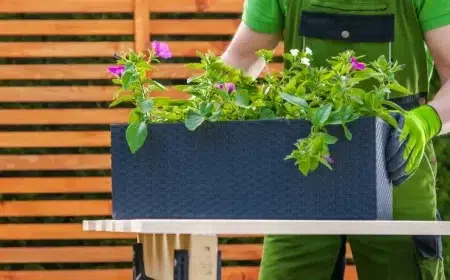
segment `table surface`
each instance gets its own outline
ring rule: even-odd
[[[269,234],[318,235],[430,235],[450,235],[450,222],[444,221],[371,221],[307,220],[208,220],[196,219],[186,220],[166,219],[143,220],[138,219],[134,220],[89,220],[83,221],[83,231],[96,231],[159,234],[181,234],[204,235],[246,234],[261,235]]]

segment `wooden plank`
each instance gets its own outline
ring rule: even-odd
[[[0,57],[9,58],[19,58],[66,57],[110,57],[117,53],[129,50],[134,47],[132,42],[6,42],[0,44]],[[230,41],[168,41],[169,47],[174,57],[197,57],[196,52],[206,52],[211,51],[219,55],[225,50]],[[149,47],[148,43],[147,36],[140,34],[139,51],[144,51]],[[276,49],[276,54],[280,55],[283,47],[280,43]],[[138,31],[142,33],[147,31]]]
[[[0,87],[0,102],[112,102],[113,96],[116,91],[119,87],[115,86],[36,86],[26,86],[22,87],[18,86],[16,87]],[[168,86],[166,91],[156,91],[151,93],[151,96],[158,97],[167,97],[175,99],[185,99],[189,97],[187,93],[177,90],[172,86]]]
[[[156,20],[151,20],[150,24],[151,26],[151,34],[154,35],[229,35],[233,35],[237,29],[241,21],[240,19],[178,19],[174,20],[168,19],[167,20],[161,19]]]
[[[30,0],[16,0],[12,1],[6,0],[0,0],[0,13],[70,13],[68,14],[77,13],[92,13],[115,12],[133,12],[132,0],[94,0],[96,1],[88,0],[46,0],[44,5],[42,1]]]
[[[4,20],[0,20],[0,35],[9,36],[51,35],[133,35],[133,20]],[[151,20],[149,24],[151,28],[150,34],[157,35],[233,35],[237,29],[241,21],[240,19],[159,19],[155,20]]]
[[[0,194],[12,194],[45,193],[111,193],[111,178],[106,176],[104,177],[98,176],[100,177],[12,177],[0,178]]]
[[[61,155],[0,155],[0,171],[41,170],[105,170],[110,169],[110,154],[79,154]]]
[[[11,270],[6,270],[0,271],[0,280],[62,280],[60,279],[69,280],[78,280],[82,279],[87,280],[128,280],[132,274],[131,269],[90,269],[88,270],[85,269],[81,270],[21,270],[17,271]],[[258,280],[259,268],[250,266],[245,267],[235,266],[229,266],[225,267],[222,267],[222,280]],[[347,278],[344,280],[357,280],[353,279]]]
[[[134,0],[134,29],[134,50],[137,52],[143,52],[149,48],[149,38],[148,40],[149,34],[149,29],[150,31],[149,24],[150,19],[149,17],[150,13],[149,6],[149,0]]]
[[[133,48],[133,42],[6,42],[4,43],[0,43],[0,57],[9,58],[35,58],[52,57],[56,58],[65,57],[72,57],[76,58],[83,57],[112,57],[116,53],[126,51]]]
[[[41,200],[39,201],[2,201],[0,204],[0,217],[41,217],[70,216],[111,216],[111,200]]]
[[[94,80],[99,79],[110,79],[113,77],[107,72],[107,68],[112,65],[106,64],[47,64],[41,65],[19,64],[13,65],[0,65],[0,79],[7,80],[20,80],[24,79],[33,80],[39,80],[43,79],[54,80],[81,80],[90,79]],[[182,63],[161,63],[151,74],[154,79],[185,79],[199,72],[198,71],[186,68],[186,66]],[[279,63],[274,63],[270,65],[270,69],[274,71],[281,70],[283,65]]]
[[[107,239],[136,239],[137,234],[127,233],[94,232],[89,232],[83,231],[81,223],[59,223],[55,224],[0,224],[0,240],[78,240]]]
[[[197,13],[197,12],[204,13],[241,13],[242,11],[244,0],[223,0],[219,1],[197,0],[193,1],[189,0],[171,0],[169,1],[151,2],[151,11],[155,13],[165,13],[169,12],[174,13],[180,12]]]
[[[128,117],[131,109],[116,109],[106,108],[104,109],[4,109],[0,110],[0,125],[40,125],[47,124],[45,125],[68,124],[104,124],[127,123]]]
[[[49,240],[92,239],[120,239],[124,238],[129,239],[135,239],[137,234],[131,233],[121,233],[99,232],[95,232],[83,231],[82,223],[54,223],[52,224],[0,224],[0,240]],[[219,235],[220,238],[234,238],[257,237],[262,237],[257,235]]]
[[[39,131],[37,132],[0,132],[0,148],[25,148],[48,147],[110,147],[110,131]]]
[[[9,36],[19,36],[42,35],[57,35],[61,36],[68,35],[131,35],[133,27],[133,20],[0,20],[0,35]]]
[[[0,263],[76,263],[83,262],[87,263],[110,262],[130,262],[132,255],[132,246],[65,246],[63,247],[6,247],[0,248]],[[239,245],[219,245],[218,249],[222,251],[222,260],[226,261],[237,260],[252,260],[257,261],[261,259],[261,251],[262,245],[256,244],[241,244]]]

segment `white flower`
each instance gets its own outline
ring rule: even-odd
[[[305,49],[305,53],[309,55],[312,55],[312,50],[310,48],[306,47]]]
[[[305,57],[301,59],[301,63],[306,64],[304,65],[310,66],[310,59],[306,57]]]
[[[297,49],[291,49],[290,52],[294,57],[298,55],[299,54],[299,50]]]

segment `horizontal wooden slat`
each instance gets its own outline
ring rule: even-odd
[[[115,54],[133,48],[133,42],[9,42],[7,43],[0,43],[0,57],[9,58],[15,58],[19,57],[23,58],[60,57],[111,57]]]
[[[78,263],[82,262],[87,263],[110,262],[130,262],[132,255],[132,246],[85,246],[75,247],[65,246],[63,247],[20,247],[0,248],[0,263]],[[219,245],[219,250],[222,250],[222,260],[260,260],[261,256],[261,251],[262,245],[258,244],[242,244],[238,245]]]
[[[44,35],[133,35],[133,20],[8,20],[6,21],[0,21],[0,35],[17,36]],[[175,19],[161,20],[150,20],[150,34],[156,35],[233,35],[242,20],[238,19]]]
[[[194,1],[188,0],[169,0],[171,1],[151,2],[150,10],[153,12],[164,12],[162,13],[170,12],[174,13],[179,12],[188,12],[193,13],[197,12],[212,13],[241,13],[242,11],[244,0],[226,0],[216,1],[198,0]]]
[[[51,132],[0,132],[0,148],[24,148],[47,147],[110,147],[110,131],[53,131]]]
[[[24,270],[18,271],[5,270],[0,272],[0,280],[62,280],[60,279],[69,280],[115,280],[129,280],[132,274],[131,269],[96,269],[94,270],[34,270],[28,271]],[[258,280],[259,267],[248,267],[230,266],[228,267],[222,267],[222,280]],[[347,278],[344,280],[356,280],[356,278]]]
[[[111,200],[44,200],[42,201],[2,201],[0,204],[0,217],[44,217],[51,216],[49,217],[60,216],[111,216]]]
[[[19,80],[23,79],[36,80],[44,79],[55,80],[64,80],[71,79],[75,80],[94,79],[110,79],[113,77],[107,72],[107,68],[112,65],[106,64],[46,64],[42,65],[18,64],[13,65],[0,65],[0,79],[9,80]],[[182,63],[163,63],[157,66],[158,69],[151,72],[152,77],[155,79],[185,79],[198,72],[188,68]],[[274,63],[270,65],[270,69],[274,71],[282,69],[282,64],[278,63]]]
[[[16,36],[39,35],[56,35],[60,36],[65,35],[129,35],[133,34],[133,20],[4,20],[0,22],[0,35]]]
[[[106,108],[104,109],[4,109],[0,110],[0,125],[34,125],[79,124],[104,124],[127,123],[128,117],[131,109],[116,109]]]
[[[63,223],[56,223],[52,224],[0,224],[0,240],[47,240],[94,239],[136,239],[136,234],[132,233],[121,233],[97,232],[83,231],[82,223],[75,223],[71,224]],[[219,238],[234,238],[257,237],[262,237],[257,235],[244,235],[220,235]]]
[[[72,155],[0,155],[0,171],[38,170],[103,170],[110,169],[110,154],[74,154]]]
[[[115,12],[132,12],[133,4],[133,0],[68,0],[61,1],[55,0],[49,0],[43,5],[40,1],[32,0],[13,0],[15,1],[2,0],[0,3],[0,13],[82,13]],[[155,12],[203,12],[226,13],[241,13],[243,5],[243,0],[225,0],[212,2],[204,0],[191,1],[189,0],[181,0],[161,1],[155,2],[150,0],[150,11]]]
[[[0,44],[0,57],[9,58],[33,58],[52,57],[56,58],[65,57],[112,57],[115,53],[119,53],[133,48],[133,42],[6,42]],[[228,41],[188,41],[184,42],[178,41],[167,42],[174,57],[193,57],[197,56],[197,52],[206,52],[211,51],[219,55],[225,50],[229,43]],[[276,54],[280,54],[282,47],[281,43],[276,50]]]
[[[240,19],[188,19],[164,20],[160,19],[158,20],[151,20],[150,25],[150,31],[152,35],[233,35],[237,29],[241,21]]]
[[[40,86],[36,87],[28,86],[22,87],[0,87],[0,102],[112,102],[114,93],[119,88],[115,86]],[[166,91],[155,91],[151,93],[151,96],[158,97],[167,97],[175,99],[185,99],[189,97],[187,93],[177,90],[172,86],[168,86]]]
[[[16,177],[0,178],[0,194],[15,194],[38,193],[111,193],[111,177],[104,177]]]
[[[94,0],[96,1],[88,0],[46,0],[44,5],[42,1],[30,0],[16,0],[12,1],[6,0],[0,0],[0,13],[88,13],[111,12],[131,12],[133,9],[133,0]]]

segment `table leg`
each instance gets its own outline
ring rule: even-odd
[[[143,245],[144,262],[146,275],[157,280],[174,280],[174,268],[175,250],[188,250],[188,272],[189,278],[184,280],[215,280],[220,279],[217,274],[218,268],[217,255],[218,257],[218,239],[216,235],[186,235],[164,234],[138,234],[138,242]]]

